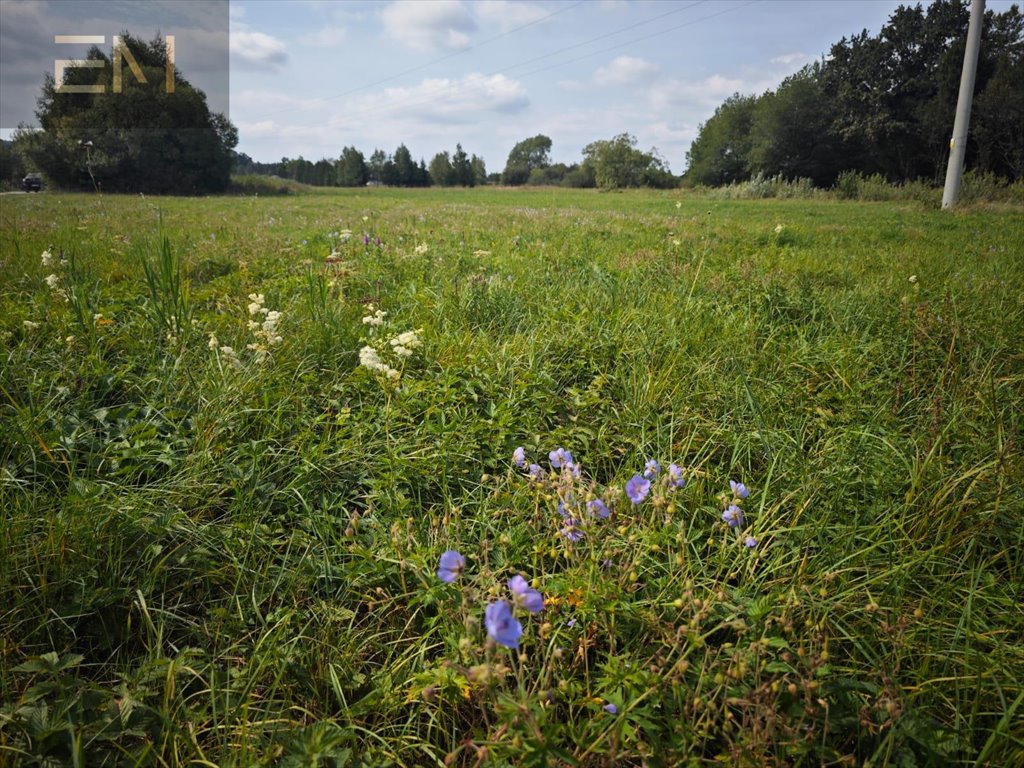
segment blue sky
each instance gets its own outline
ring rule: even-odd
[[[644,150],[655,146],[676,174],[685,170],[685,154],[699,127],[732,92],[760,93],[827,52],[838,39],[866,30],[875,35],[900,3],[892,0],[407,0],[368,2],[335,0],[0,0],[0,108],[4,130],[30,116],[45,71],[52,71],[54,58],[81,56],[86,49],[54,45],[53,34],[105,34],[107,44],[123,28],[148,39],[158,31],[176,34],[179,70],[206,93],[217,111],[230,104],[230,117],[239,129],[239,151],[266,162],[284,157],[337,157],[344,146],[353,145],[368,155],[378,146],[389,153],[404,142],[417,160],[462,143],[466,152],[484,157],[489,171],[500,171],[513,144],[541,132],[552,138],[554,161],[577,162],[587,143],[629,131]],[[1006,11],[1010,0],[989,0],[989,10]],[[230,90],[224,76],[230,48]]]
[[[732,92],[761,93],[809,62],[826,54],[833,43],[865,28],[875,35],[899,3],[886,0],[664,0],[481,2],[457,0],[374,2],[231,0],[231,117],[240,130],[239,150],[265,162],[301,154],[308,159],[339,155],[343,145],[354,145],[368,155],[376,146],[391,152],[403,141],[415,157],[426,159],[461,142],[467,152],[482,155],[490,171],[501,171],[511,147],[519,140],[542,132],[553,139],[552,159],[573,163],[587,143],[628,131],[642,148],[656,147],[675,173],[685,169],[685,154],[699,127]],[[1000,11],[1010,3],[989,3]]]

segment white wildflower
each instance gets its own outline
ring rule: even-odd
[[[784,227],[781,223],[776,225],[774,229],[775,234],[779,234],[783,231]]]
[[[913,284],[917,283],[918,279],[917,275],[915,274],[916,275],[911,275],[909,278],[909,282]]]
[[[219,347],[219,341],[214,333],[210,333],[208,343],[208,348],[213,351],[216,351]]]
[[[423,243],[425,244],[420,244],[416,246],[414,250],[417,255],[423,255],[427,253],[429,249],[427,244]]]
[[[362,318],[363,324],[369,325],[372,327],[377,327],[383,324],[386,316],[388,312],[381,310],[376,310],[373,315],[369,315]],[[372,310],[372,304],[368,307]]]
[[[60,283],[60,279],[58,275],[54,274],[49,274],[45,279],[46,284],[53,290],[58,290]]]
[[[29,320],[24,320],[23,323],[24,328],[28,331],[33,331],[39,328],[40,324],[41,323]]]
[[[53,256],[49,249],[42,251],[41,258],[42,266],[48,268],[52,267],[55,261]]]
[[[491,251],[485,250],[477,250],[472,254],[477,257],[485,257],[491,255]]]

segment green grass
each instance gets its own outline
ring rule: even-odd
[[[1024,760],[1024,455],[1024,263],[1019,206],[978,206],[952,215],[911,202],[710,199],[678,192],[607,194],[549,189],[405,190],[376,189],[197,199],[45,194],[4,198],[0,211],[0,762],[22,765],[890,765],[1014,765]],[[519,572],[545,595],[544,613],[526,616],[518,652],[487,642],[483,610]],[[683,466],[687,487],[631,505],[621,489],[652,458]],[[511,461],[517,445],[547,470],[549,450],[571,449],[583,471],[532,483]],[[583,539],[562,537],[558,501],[577,502],[599,493],[613,505],[608,521],[578,513]],[[402,376],[397,386],[358,364],[370,334]],[[742,535],[721,521],[733,479],[750,487]],[[436,578],[439,555],[449,548],[467,556],[466,573],[451,585]],[[423,344],[403,363],[387,353],[387,338],[417,328]],[[283,315],[275,329],[251,330],[250,293]],[[363,322],[371,304],[389,314],[377,330]],[[68,263],[42,266],[44,248]]]

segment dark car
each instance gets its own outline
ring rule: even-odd
[[[41,189],[43,184],[41,175],[32,173],[25,176],[22,180],[22,189],[26,192],[39,192]]]

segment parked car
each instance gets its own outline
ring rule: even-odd
[[[43,183],[41,175],[36,173],[30,173],[23,178],[21,183],[23,191],[28,192],[38,192],[42,189]]]

